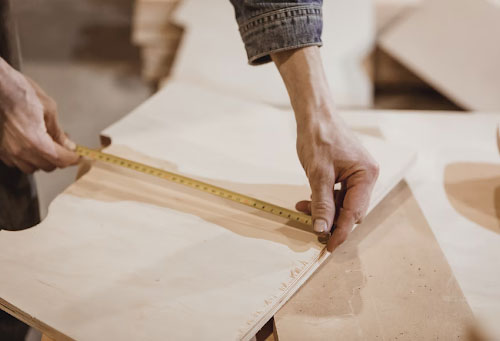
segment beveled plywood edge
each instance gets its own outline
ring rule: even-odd
[[[294,284],[289,287],[285,295],[282,296],[271,310],[269,310],[267,314],[263,315],[259,320],[254,326],[254,327],[247,331],[241,339],[243,341],[247,341],[252,339],[253,337],[281,308],[302,286],[321,265],[327,260],[331,253],[327,251],[326,247],[324,247],[318,256],[318,259],[313,263],[311,265],[308,270],[303,272],[301,276],[298,277]],[[277,335],[276,328],[274,328],[275,332],[274,334]]]
[[[26,313],[18,308],[7,302],[7,301],[0,297],[0,308],[21,321],[38,330],[43,334],[49,337],[54,340],[59,341],[72,341],[75,340],[68,336],[52,327],[32,316]]]

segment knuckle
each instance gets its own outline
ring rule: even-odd
[[[312,210],[316,213],[327,212],[331,211],[333,208],[333,202],[329,202],[321,200],[319,201],[313,201],[311,205]]]
[[[54,167],[59,166],[63,166],[63,160],[59,155],[55,155],[51,158],[51,162]]]
[[[53,98],[49,97],[48,97],[46,101],[46,110],[55,114],[56,112],[57,114],[58,107],[57,103]]]
[[[327,181],[332,177],[332,173],[328,167],[320,166],[313,166],[308,169],[307,173],[309,178],[311,182],[318,183],[322,183]]]
[[[11,151],[11,155],[17,158],[21,157],[25,153],[25,149],[19,146],[14,146]]]
[[[360,210],[358,209],[353,211],[353,218],[354,222],[358,224],[361,223],[364,217],[364,213]]]
[[[366,165],[367,174],[368,173],[369,174],[371,178],[375,179],[378,178],[380,171],[380,167],[378,163],[374,161],[370,162]]]
[[[349,234],[349,231],[347,231],[345,229],[334,231],[337,233],[336,238],[336,239],[340,245],[341,244],[345,242]]]

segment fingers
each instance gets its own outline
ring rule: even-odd
[[[344,186],[341,190],[334,190],[334,199],[336,210],[335,208],[336,216],[338,211],[341,207],[341,202],[342,204],[346,191]],[[295,208],[299,211],[309,215],[311,214],[311,201],[309,200],[304,200],[296,203]],[[334,224],[336,219],[334,217]]]
[[[55,159],[59,162],[55,164],[59,167],[65,167],[77,164],[78,163],[80,158],[78,154],[72,150],[71,150],[56,143],[54,143],[56,151],[57,158]]]
[[[52,140],[48,134],[44,133],[43,134],[17,152],[16,152],[15,157],[10,158],[11,163],[26,173],[32,173],[37,170],[41,169],[48,172],[53,171],[56,167],[63,168],[78,163],[80,157],[74,152],[69,150]]]
[[[305,201],[298,201],[295,207],[297,210],[306,214],[311,214],[311,201],[307,200],[303,200]]]
[[[47,132],[55,142],[63,146],[66,139],[66,136],[59,123],[57,117],[57,111],[55,103],[45,107],[45,111],[44,116]]]
[[[15,167],[14,163],[12,162],[11,158],[6,155],[0,155],[0,159],[3,163],[9,167]]]
[[[327,247],[330,252],[332,251],[345,241],[355,224],[359,224],[364,217],[368,208],[373,187],[378,176],[378,169],[374,168],[373,172],[369,170],[357,172],[347,179],[346,186],[345,195],[342,202],[342,207],[338,215],[334,232],[328,243]]]
[[[20,159],[13,159],[13,161],[14,165],[24,173],[29,174],[30,174],[34,173],[37,169],[37,167],[28,162],[25,161]]]
[[[335,212],[335,207],[333,195],[333,189],[335,181],[333,171],[329,173],[323,171],[311,174],[310,178],[310,182],[312,193],[311,205],[310,209],[313,221],[313,228],[315,232],[322,233],[329,232],[333,224]]]
[[[43,104],[44,108],[44,119],[49,136],[58,144],[62,146],[71,151],[76,150],[76,144],[68,138],[67,134],[65,133],[60,124],[58,118],[58,114],[57,105],[55,101],[44,93],[42,89],[40,89],[36,83],[32,82],[35,87],[38,96]]]
[[[30,154],[29,160],[32,162],[29,162],[38,169],[41,169],[47,172],[49,172],[53,171],[56,167],[56,166],[45,159],[39,154],[35,152],[31,151]]]
[[[57,167],[62,168],[76,164],[79,160],[79,156],[73,151],[66,148],[52,140],[49,135],[47,135],[42,138],[41,144],[38,144],[36,152],[38,152],[41,157],[49,163]]]
[[[355,212],[342,208],[341,207],[338,217],[334,232],[332,236],[329,240],[327,244],[327,248],[329,252],[333,252],[337,247],[345,241],[352,230],[356,220]]]
[[[58,167],[63,168],[77,163],[79,159],[78,155],[72,150],[77,146],[67,138],[58,121],[57,108],[55,101],[46,94],[37,84],[27,77],[23,77],[31,84],[25,84],[27,97],[20,100],[9,110],[11,111],[3,125],[3,135],[1,148],[3,152],[3,161],[10,166],[15,166],[27,173],[31,173],[38,169],[50,171]]]

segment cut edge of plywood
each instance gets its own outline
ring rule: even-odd
[[[310,277],[319,267],[329,257],[331,253],[324,248],[319,255],[318,259],[312,263],[307,271],[303,272],[301,276],[297,277],[295,282],[290,286],[289,286],[287,291],[275,305],[267,314],[262,316],[255,322],[253,327],[246,332],[242,337],[243,341],[251,340],[255,335],[280,309],[297,291]]]
[[[25,323],[31,327],[56,340],[65,341],[73,341],[74,339],[58,331],[58,330],[39,320],[35,317],[28,314],[22,310],[16,307],[12,304],[6,301],[0,296],[0,308],[16,318],[21,321]]]

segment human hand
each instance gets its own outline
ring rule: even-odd
[[[321,234],[328,234],[333,226],[336,226],[332,236],[328,241],[327,248],[331,252],[346,240],[354,225],[360,223],[365,215],[369,205],[371,193],[378,176],[378,165],[344,123],[333,113],[315,114],[314,122],[298,122],[297,150],[299,158],[309,180],[312,193],[311,201],[302,201],[297,203],[296,208],[300,211],[312,215],[314,231]],[[341,189],[333,191],[335,183],[341,183]]]
[[[360,223],[366,213],[372,191],[378,175],[378,165],[335,112],[333,102],[324,72],[318,47],[313,46],[273,53],[270,55],[278,68],[288,91],[297,122],[297,152],[310,183],[312,194],[312,201],[300,201],[295,208],[301,211],[312,215],[314,231],[321,234],[328,234],[335,223],[335,229],[326,247],[331,252],[345,240],[355,224]],[[334,191],[334,186],[337,182],[342,185],[340,191]]]
[[[67,138],[58,121],[57,107],[55,101],[47,95],[36,83],[9,66],[4,60],[0,58],[0,159],[9,166],[14,166],[26,173],[32,173],[39,169],[51,171],[58,167],[63,168],[77,163],[80,157],[72,150],[77,146]]]

